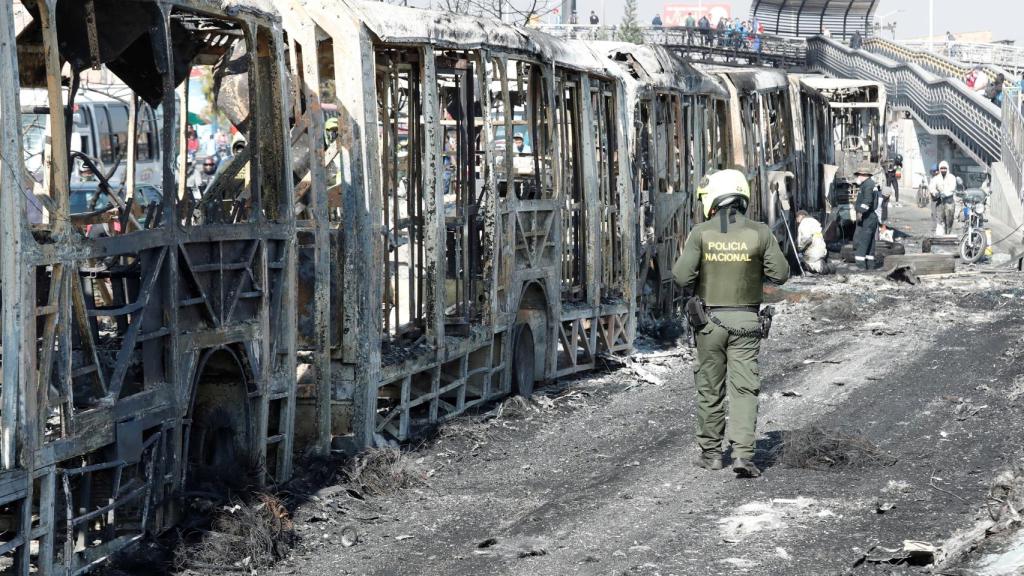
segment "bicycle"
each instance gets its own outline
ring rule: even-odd
[[[960,195],[963,203],[963,207],[960,216],[963,226],[959,242],[959,253],[963,262],[970,263],[976,263],[984,256],[988,245],[988,238],[983,228],[985,221],[984,213],[987,207],[988,194],[984,191],[979,189],[970,189],[965,191]]]
[[[931,202],[931,198],[928,183],[928,176],[922,173],[916,173],[920,178],[916,193],[917,206],[920,208],[927,208]]]

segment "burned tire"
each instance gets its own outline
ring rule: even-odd
[[[226,402],[198,404],[195,408],[191,423],[188,441],[188,483],[192,486],[214,486],[236,488],[244,488],[252,481],[253,463],[251,452],[250,430],[244,398],[233,398]]]
[[[511,374],[512,384],[512,392],[520,396],[528,398],[532,395],[536,379],[535,348],[535,343],[531,327],[527,324],[518,324],[515,329],[516,334],[512,356],[512,370]]]
[[[906,251],[905,247],[902,243],[896,242],[877,242],[875,252],[876,259],[881,260],[888,256],[901,255],[905,255]],[[845,244],[840,251],[840,257],[842,261],[849,263],[855,263],[855,251],[852,244]]]

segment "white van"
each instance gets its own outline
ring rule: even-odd
[[[73,127],[70,144],[71,149],[89,157],[105,175],[109,171],[117,159],[118,166],[111,180],[113,189],[120,188],[124,181],[127,163],[128,102],[117,97],[117,87],[112,87],[108,95],[89,89],[82,90],[76,95],[73,117]],[[23,89],[21,93],[21,119],[26,169],[39,181],[43,159],[44,142],[50,131],[48,110],[42,107],[47,101],[45,89]],[[162,183],[159,138],[159,114],[143,102],[138,108],[136,139],[136,184],[160,188]],[[76,159],[71,168],[71,186],[84,182],[81,172],[82,161]]]

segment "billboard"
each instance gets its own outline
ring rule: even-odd
[[[664,26],[685,26],[687,16],[692,13],[695,22],[699,22],[702,15],[707,15],[712,27],[716,26],[720,18],[732,18],[732,5],[727,3],[703,3],[699,4],[664,4],[662,19]]]

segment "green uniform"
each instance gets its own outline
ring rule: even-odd
[[[733,458],[751,459],[754,451],[758,396],[760,391],[758,364],[760,336],[747,334],[759,330],[757,310],[763,299],[762,283],[765,279],[776,284],[783,284],[789,277],[789,264],[767,225],[750,220],[740,213],[731,212],[726,223],[718,216],[693,228],[673,269],[676,282],[683,287],[696,286],[696,294],[702,297],[711,309],[710,313],[729,330],[711,321],[696,334],[697,359],[694,370],[698,396],[697,441],[704,454],[709,456],[720,455],[725,428],[725,395],[728,390],[730,425],[728,439],[733,449]]]

